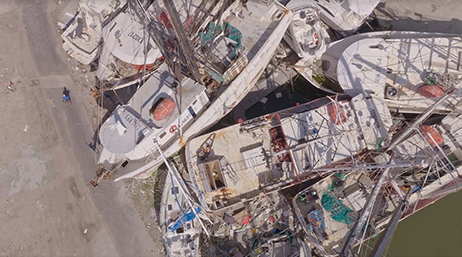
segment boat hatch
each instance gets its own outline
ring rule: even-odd
[[[226,184],[223,176],[222,171],[219,160],[213,160],[215,161],[208,162],[204,164],[206,175],[207,173],[208,180],[210,184],[211,188],[212,191],[220,189],[226,187]]]

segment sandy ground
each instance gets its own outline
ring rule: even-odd
[[[375,11],[381,25],[386,28],[390,28],[393,30],[403,31],[408,30],[426,32],[436,32],[462,34],[462,2],[459,0],[382,0]]]
[[[100,188],[94,189],[87,183],[94,176],[96,155],[88,146],[101,113],[90,96],[89,86],[94,80],[87,67],[77,66],[75,61],[67,57],[62,49],[56,17],[68,1],[42,0],[0,0],[0,7],[0,166],[0,256],[161,256],[162,245],[155,227],[146,227],[149,217],[149,206],[145,206],[146,217],[142,220],[129,195],[130,182],[119,183],[103,182]],[[66,105],[60,101],[64,85],[70,92],[74,105]],[[13,92],[5,88],[10,79],[17,89]],[[149,201],[147,193],[141,194]]]

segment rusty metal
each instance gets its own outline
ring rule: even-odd
[[[90,182],[91,185],[96,188],[97,187],[98,187],[101,180],[102,179],[106,179],[110,177],[112,175],[113,171],[110,171],[105,169],[100,166],[98,166],[96,173],[97,174]]]
[[[197,152],[198,157],[202,160],[204,159],[210,154],[212,146],[214,141],[215,135],[215,133],[212,133],[200,146]]]

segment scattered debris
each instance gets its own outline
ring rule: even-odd
[[[110,171],[105,169],[100,166],[99,165],[96,172],[97,176],[90,181],[90,184],[95,187],[95,188],[99,186],[99,183],[101,179],[105,179],[109,178],[113,171]]]
[[[8,89],[12,91],[15,91],[16,89],[12,81],[10,79],[9,82],[7,86],[7,90]]]
[[[31,82],[31,86],[35,86],[40,85],[40,80],[38,79],[32,79]]]

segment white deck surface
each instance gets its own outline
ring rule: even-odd
[[[175,223],[183,214],[183,212],[188,213],[191,209],[187,202],[186,198],[175,179],[169,174],[167,174],[163,191],[162,198],[159,221],[161,230],[164,235],[164,243],[167,249],[168,256],[176,256],[195,257],[199,249],[199,236],[202,232],[196,219],[198,218],[186,222],[182,228],[175,231],[170,231],[169,227]]]
[[[418,93],[419,87],[425,84],[424,79],[428,70],[441,74],[449,73],[462,78],[462,41],[460,37],[434,37],[432,38],[413,38],[395,39],[373,38],[361,39],[349,45],[341,55],[337,65],[337,77],[340,85],[349,95],[355,95],[365,91],[372,91],[374,96],[387,99],[390,107],[422,110],[434,103],[438,99],[424,97]],[[438,108],[450,110],[455,108],[453,104],[457,104],[460,99],[455,99],[444,104]],[[390,85],[398,89],[398,95],[394,97],[386,96],[386,90]],[[457,83],[455,87],[461,87],[462,83]]]
[[[346,0],[342,1],[316,0],[310,0],[305,2],[314,6],[318,11],[322,21],[326,23],[330,27],[346,36],[352,34],[362,25],[364,21],[371,13],[380,1],[378,0]]]
[[[168,73],[166,63],[158,69],[134,95],[128,104],[117,107],[113,113],[103,125],[100,130],[100,140],[104,147],[111,152],[117,154],[126,154],[134,150],[137,145],[143,142],[141,136],[147,137],[153,133],[160,134],[160,131],[174,123],[181,113],[188,113],[187,109],[196,99],[204,89],[204,87],[187,78],[176,88],[171,87],[175,80],[172,74]],[[171,97],[174,101],[176,105],[174,112],[169,116],[163,120],[159,121],[154,120],[152,115],[149,115],[149,109],[162,98],[166,98]],[[180,95],[176,92],[184,92]]]
[[[126,0],[122,0],[115,4],[115,2],[111,0],[89,0],[85,1],[78,1],[79,9],[74,21],[68,26],[61,36],[64,41],[63,46],[64,50],[71,56],[83,64],[87,65],[96,58],[98,48],[100,47],[100,41],[102,34],[102,24],[104,20],[108,18],[110,14],[116,11],[126,4]],[[66,24],[62,24],[63,27]]]

